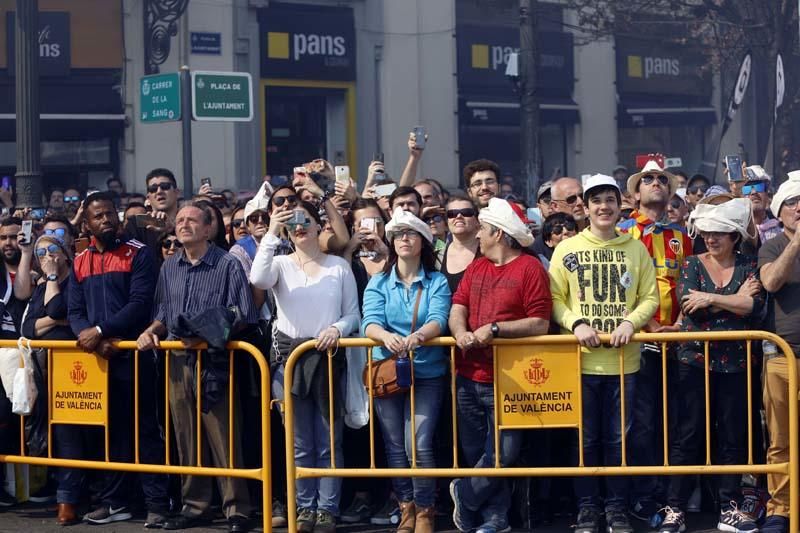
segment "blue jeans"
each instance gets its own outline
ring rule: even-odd
[[[319,406],[312,395],[305,398],[293,397],[295,421],[294,428],[294,452],[296,466],[312,468],[331,468],[330,428],[328,417],[329,408],[327,404],[323,406]],[[335,516],[339,516],[342,478],[328,477],[300,479],[296,480],[296,504],[298,509],[326,510]],[[344,467],[344,459],[342,445],[343,425],[343,416],[334,416],[334,442],[337,467]],[[273,398],[284,400],[284,365],[279,365],[273,375],[272,380]]]
[[[459,440],[467,464],[479,468],[493,468],[495,461],[494,436],[495,408],[493,384],[476,382],[457,375],[456,388],[457,414]],[[507,482],[504,478],[468,477],[460,481],[461,504],[475,512],[480,511],[486,523],[499,525],[507,523],[507,514],[511,504],[511,493]],[[505,430],[500,433],[500,464],[504,467],[512,465],[518,457],[522,441],[522,432]]]
[[[374,404],[384,440],[388,466],[392,468],[409,468],[412,460],[411,431],[411,391],[383,399],[375,400]],[[435,468],[433,441],[441,407],[445,381],[444,377],[427,379],[414,378],[416,440],[416,463],[419,468]],[[432,478],[393,478],[392,482],[395,493],[401,502],[414,501],[417,507],[432,507],[435,502],[436,479]]]
[[[621,466],[621,447],[622,435],[621,428],[620,379],[618,375],[592,375],[582,374],[583,434],[584,462],[585,466]],[[622,476],[608,476],[606,480],[605,510],[626,512],[629,478]],[[599,478],[592,476],[574,478],[574,489],[580,508],[589,507],[599,508],[601,504]],[[625,374],[626,436],[630,435],[632,423],[632,408],[634,401],[636,386],[636,373]],[[578,451],[576,446],[575,455],[577,463]],[[630,446],[630,437],[625,441]]]

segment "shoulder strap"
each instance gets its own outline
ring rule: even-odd
[[[417,320],[418,310],[421,298],[422,291],[422,287],[421,282],[417,289],[415,303],[412,317],[411,332],[412,334],[416,330],[416,326]]]

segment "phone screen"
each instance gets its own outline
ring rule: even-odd
[[[728,169],[728,181],[740,181],[744,180],[742,165],[742,160],[740,156],[736,155],[729,155],[725,157],[725,162]]]
[[[24,243],[27,244],[31,243],[32,237],[32,232],[33,220],[22,220],[22,231],[23,235]]]

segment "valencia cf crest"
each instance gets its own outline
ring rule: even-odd
[[[680,254],[682,250],[682,245],[680,240],[675,238],[671,239],[670,238],[669,244],[668,242],[669,247],[673,252],[676,256]]]
[[[530,362],[530,367],[523,372],[525,377],[528,382],[534,385],[539,386],[543,385],[550,377],[550,371],[545,368],[541,359],[535,358]]]

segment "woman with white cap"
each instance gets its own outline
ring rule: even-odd
[[[397,208],[386,227],[386,234],[389,241],[389,257],[383,273],[372,277],[364,294],[364,314],[362,328],[366,336],[384,345],[373,350],[373,359],[378,362],[396,354],[400,357],[412,357],[410,364],[413,374],[411,391],[375,400],[375,408],[384,439],[389,467],[408,468],[412,460],[411,399],[413,394],[415,407],[416,465],[423,468],[435,467],[433,440],[444,392],[447,358],[444,348],[421,346],[425,341],[446,333],[451,295],[445,276],[436,271],[432,232],[429,226],[411,213]],[[397,531],[404,533],[432,533],[434,529],[435,478],[393,478],[393,485],[403,513]]]
[[[757,257],[737,253],[741,241],[755,237],[749,232],[751,213],[749,200],[738,198],[718,205],[698,204],[690,216],[688,223],[690,235],[697,234],[705,241],[708,252],[688,257],[683,266],[679,290],[683,319],[681,332],[758,330],[758,311],[765,304],[765,294],[758,279]],[[744,342],[714,342],[709,345],[710,415],[716,426],[717,456],[720,464],[743,464],[747,459],[747,352]],[[671,386],[675,403],[669,414],[674,417],[674,427],[671,432],[670,461],[673,465],[693,464],[704,441],[705,431],[705,347],[703,342],[686,342],[679,345],[677,375]],[[718,494],[721,506],[718,528],[723,531],[756,531],[756,525],[750,516],[740,511],[737,506],[741,499],[738,475],[719,475]],[[670,478],[666,518],[659,531],[668,532],[684,531],[687,500],[692,490],[692,480],[683,475]]]

